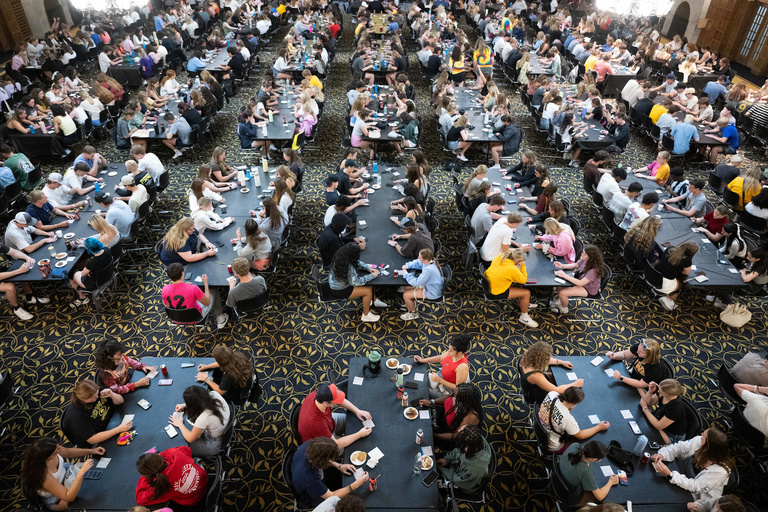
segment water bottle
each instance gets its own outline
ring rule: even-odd
[[[378,179],[377,168],[377,162],[374,162],[373,165],[373,173],[374,177]]]
[[[32,125],[30,125],[30,133],[34,134],[35,132],[34,126]]]
[[[377,95],[378,95],[378,85],[376,84],[374,84],[374,94]]]
[[[416,435],[416,443],[417,445],[421,445],[423,441],[423,431],[422,429],[418,429]]]
[[[266,157],[262,157],[262,169],[266,176],[267,175],[268,175],[269,170],[268,167],[268,161]]]
[[[416,457],[414,464],[413,471],[415,475],[420,475],[422,471],[422,454],[423,453],[419,452]]]
[[[246,171],[246,180],[249,181],[251,180],[251,172],[250,168],[247,168]]]
[[[94,183],[95,190],[97,193],[100,192],[101,189],[100,182],[96,181]]]
[[[274,122],[273,121],[273,111],[270,110],[268,114],[268,118],[270,123]]]
[[[633,450],[633,455],[638,456],[642,456],[644,450],[648,442],[647,437],[643,434],[638,437],[637,442]]]

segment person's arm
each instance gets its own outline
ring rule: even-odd
[[[212,250],[208,250],[208,251],[200,253],[193,253],[190,251],[181,252],[177,253],[180,257],[186,261],[186,262],[191,263],[202,260],[209,256],[213,256],[216,252]]]
[[[612,486],[617,485],[619,481],[619,477],[616,475],[611,475],[607,483],[603,487],[596,489],[592,492],[596,499],[601,501],[605,499]]]
[[[192,443],[201,437],[204,431],[203,429],[193,426],[191,430],[186,427],[181,410],[179,412],[179,406],[177,406],[177,411],[169,419],[169,423],[178,428],[184,438],[188,443]]]
[[[579,430],[577,433],[573,434],[574,437],[581,440],[587,439],[593,436],[597,433],[608,429],[610,425],[607,421],[601,421],[596,425],[592,427],[587,429]]]
[[[45,478],[41,488],[48,492],[60,500],[59,505],[65,505],[68,510],[68,503],[73,502],[77,497],[82,485],[85,475],[94,464],[94,459],[87,459],[83,464],[77,475],[76,475],[71,487],[67,489],[64,485],[54,478],[52,474],[46,472]],[[92,453],[96,453],[95,450],[89,450],[59,447],[60,453],[63,455],[65,451],[69,452],[73,451],[84,452],[83,456]]]
[[[324,500],[333,496],[338,497],[343,497],[362,486],[368,481],[369,477],[368,472],[364,472],[361,476],[351,484],[334,491],[327,489],[325,493],[320,497]],[[343,465],[334,461],[330,464],[343,473],[348,474],[352,474],[355,470],[353,466],[349,464]]]
[[[528,383],[539,388],[548,393],[548,392],[555,391],[562,394],[567,388],[572,386],[583,387],[583,379],[581,379],[558,386],[556,386],[541,373],[534,373],[528,377]]]
[[[444,353],[426,358],[416,355],[413,360],[417,363],[424,363],[428,364],[435,363],[439,363],[446,357],[447,353],[445,351]]]

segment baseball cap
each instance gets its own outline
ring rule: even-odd
[[[25,212],[20,212],[16,214],[15,219],[14,219],[16,223],[27,225],[29,225],[33,222],[31,215]]]
[[[678,82],[676,86],[676,89],[686,89],[687,87],[687,85],[686,84],[682,82]]]
[[[103,203],[108,199],[109,195],[105,192],[101,192],[95,196],[94,200],[99,203]]]
[[[336,404],[341,404],[345,399],[345,393],[338,389],[335,384],[321,384],[316,391],[316,398],[319,403],[324,403],[330,402]]]
[[[686,89],[685,89],[684,93],[687,94],[695,94],[697,89],[690,87]]]
[[[672,72],[666,76],[666,80],[667,79],[675,80],[676,78],[675,74]]]
[[[60,173],[54,172],[55,173],[51,173],[48,177],[48,181],[52,183],[56,183],[61,184],[63,179],[63,177]]]
[[[408,217],[406,217],[401,221],[400,226],[402,228],[407,228],[415,225],[415,224],[414,220]]]
[[[133,176],[128,175],[121,177],[121,184],[124,186],[133,186],[135,185],[135,181]]]

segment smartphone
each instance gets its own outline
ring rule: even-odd
[[[628,480],[626,472],[622,470],[618,470],[617,473],[618,478],[619,476],[619,484],[623,486],[628,486]]]
[[[649,448],[656,450],[660,449],[660,446],[658,442],[653,441],[649,443]]]
[[[635,421],[630,421],[629,424],[632,430],[636,435],[640,435],[641,433],[641,431],[639,427]]]
[[[422,481],[425,486],[429,487],[436,481],[439,476],[440,475],[434,470],[428,474]]]
[[[418,386],[416,382],[410,382],[410,381],[404,383],[404,387],[407,388],[414,389],[418,389]]]
[[[176,429],[171,425],[167,425],[164,429],[169,437],[170,438],[174,438],[178,433]]]
[[[185,280],[190,280],[192,275],[192,273],[191,272],[187,272],[185,275]]]
[[[526,284],[536,284],[537,282],[537,280],[536,279],[528,278],[526,282]]]
[[[85,479],[96,480],[100,479],[103,474],[103,471],[96,470],[92,469],[90,469],[85,473],[84,477]]]

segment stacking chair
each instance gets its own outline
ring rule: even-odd
[[[461,503],[466,503],[474,505],[485,505],[486,501],[486,491],[496,472],[498,462],[496,452],[491,444],[491,460],[488,475],[482,480],[480,490],[475,493],[466,493],[455,487],[452,481],[447,481],[449,495],[447,497],[446,509],[450,510],[453,501],[457,507]]]
[[[297,402],[293,407],[290,414],[290,427],[293,437],[299,447],[303,442],[302,438],[299,432],[299,426],[298,428],[300,410],[303,402]]]
[[[758,466],[763,473],[768,473],[768,449],[765,444],[765,435],[751,424],[747,420],[744,416],[744,410],[740,407],[734,407],[731,413],[732,427],[733,434],[741,440],[745,447],[747,452],[758,465]]]
[[[724,394],[731,404],[731,409],[737,405],[746,405],[746,402],[734,391],[734,385],[738,382],[724,362],[718,371],[718,386],[722,393]]]
[[[578,508],[577,505],[581,499],[581,496],[575,496],[571,493],[567,483],[564,478],[559,468],[559,461],[562,455],[558,455],[553,458],[553,469],[551,475],[551,488],[553,492],[558,512],[569,512],[574,511]]]

